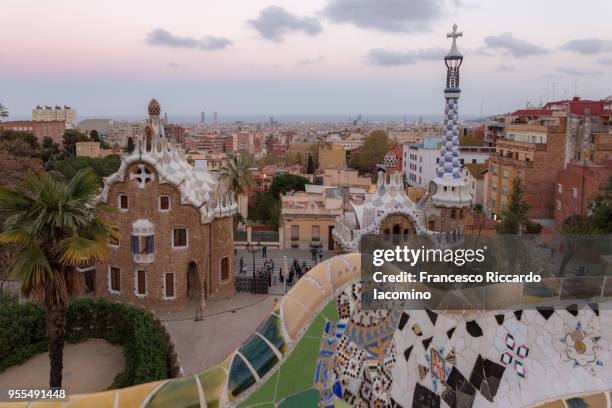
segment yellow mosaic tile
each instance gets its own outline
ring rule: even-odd
[[[216,366],[203,372],[198,376],[203,388],[205,398],[208,408],[217,408],[221,406],[221,397],[227,378],[227,372],[220,366]],[[229,368],[229,357],[223,364],[227,363]]]
[[[87,408],[91,407],[108,408],[114,408],[115,397],[117,393],[117,390],[112,390],[110,391],[102,392],[80,396],[76,396],[75,401],[70,403],[69,408]]]
[[[157,381],[153,382],[139,385],[120,390],[119,397],[119,407],[139,407],[142,403],[153,391],[157,387],[167,381]]]
[[[327,268],[326,263],[330,261],[326,261],[323,263],[321,263],[316,266],[310,271],[307,275],[317,280],[325,291],[327,295],[331,295],[333,291],[333,288],[329,280],[327,272]]]
[[[339,289],[359,278],[361,271],[361,256],[358,252],[335,257],[329,260],[332,262],[331,267],[332,275],[331,274],[333,289],[335,290]]]
[[[292,340],[296,339],[301,330],[305,325],[311,316],[295,299],[285,296],[282,302],[282,309],[284,320],[284,324],[288,333]]]
[[[317,310],[326,300],[326,295],[313,283],[305,279],[300,279],[298,282],[287,295],[287,296],[297,300],[309,310],[311,314],[314,314]]]

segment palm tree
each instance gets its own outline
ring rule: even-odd
[[[224,182],[228,188],[234,192],[238,198],[238,203],[240,214],[245,218],[247,217],[246,210],[247,204],[246,206],[247,193],[252,184],[252,178],[249,169],[249,163],[243,156],[238,155],[227,161],[224,165],[220,173],[220,181]]]
[[[78,172],[69,182],[59,181],[44,173],[38,175],[30,172],[14,189],[0,188],[0,217],[3,221],[0,236],[0,244],[12,244],[15,248],[9,267],[11,275],[21,280],[23,294],[32,296],[42,303],[46,311],[47,335],[49,339],[50,387],[61,387],[62,379],[64,339],[69,301],[80,293],[84,287],[82,275],[77,271],[77,267],[101,261],[107,256],[109,238],[118,239],[117,229],[105,223],[100,216],[101,209],[95,206],[93,200],[98,186],[96,174],[89,168]]]
[[[9,115],[9,113],[6,107],[1,103],[0,104],[0,118],[8,117]]]

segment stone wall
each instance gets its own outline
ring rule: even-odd
[[[149,167],[155,178],[141,189],[136,181],[129,181],[129,176],[138,164],[134,164],[126,170],[126,182],[116,183],[110,189],[107,203],[102,203],[101,207],[109,207],[117,210],[104,215],[108,221],[119,228],[121,239],[118,246],[113,246],[107,262],[96,266],[95,293],[99,296],[138,304],[155,309],[181,309],[187,305],[188,286],[197,288],[202,294],[191,298],[197,306],[199,300],[210,300],[232,296],[235,292],[233,280],[234,265],[232,222],[231,217],[216,219],[210,224],[202,224],[197,209],[190,205],[181,204],[181,196],[177,189],[169,184],[159,184],[154,170]],[[138,264],[134,262],[131,245],[132,224],[139,219],[146,219],[154,225],[155,247],[154,262],[147,264]],[[121,293],[115,294],[109,290],[109,270],[111,266],[121,268]],[[187,228],[188,246],[184,248],[172,248],[172,232],[174,228]],[[164,278],[166,273],[175,273],[175,299],[164,299]],[[146,270],[146,296],[136,296],[136,270]],[[228,257],[229,267],[229,279],[223,282],[220,279],[220,265],[222,257]],[[159,210],[159,198],[162,194],[170,197],[170,210],[165,212]],[[130,207],[126,210],[118,209],[119,194],[127,194]],[[188,274],[189,267],[197,269],[197,274]]]

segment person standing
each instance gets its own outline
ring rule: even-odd
[[[262,257],[265,258],[267,257],[267,247],[268,246],[264,245],[262,247]]]

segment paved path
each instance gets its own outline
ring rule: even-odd
[[[258,326],[274,307],[276,296],[258,295],[247,293],[239,293],[233,298],[217,302],[209,302],[202,321],[195,322],[192,316],[183,316],[180,312],[175,320],[171,314],[166,314],[163,319],[171,336],[180,359],[185,375],[191,375],[221,362],[254,332]]]
[[[185,375],[194,374],[221,362],[247,339],[274,307],[275,299],[279,300],[285,289],[278,279],[278,269],[282,264],[283,256],[287,256],[289,268],[294,259],[299,259],[300,265],[305,261],[308,267],[313,264],[311,251],[291,249],[289,250],[267,250],[267,259],[273,259],[275,266],[275,285],[270,290],[271,295],[257,295],[249,293],[238,293],[230,299],[208,302],[202,321],[194,321],[196,311],[200,304],[189,305],[184,311],[170,312],[157,312],[156,314],[166,325],[179,356]],[[252,265],[252,255],[245,250],[237,250],[236,255],[237,274],[239,269],[239,259],[243,256],[244,274],[251,273]],[[259,251],[256,255],[256,268],[262,267],[265,260]],[[323,251],[323,260],[327,259],[333,254],[329,251]]]
[[[95,392],[107,389],[112,383],[116,375],[124,370],[124,358],[122,348],[100,339],[90,339],[83,342],[74,344],[66,344],[64,351],[63,386],[68,389],[70,394]],[[49,373],[50,369],[48,353],[42,353],[36,355],[20,365],[12,367],[0,374],[0,388],[13,388],[17,385],[21,388],[47,388],[49,383]]]

